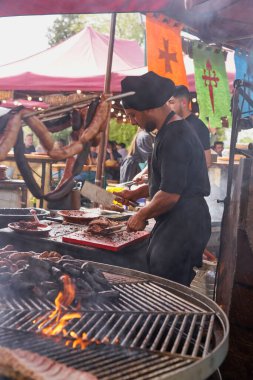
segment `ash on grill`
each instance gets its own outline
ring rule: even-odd
[[[11,296],[15,294],[30,295],[34,295],[40,297],[45,297],[52,301],[54,301],[58,293],[63,288],[62,279],[62,275],[68,275],[71,279],[76,288],[75,302],[79,302],[96,299],[96,297],[100,297],[111,298],[118,297],[118,292],[112,289],[110,284],[100,270],[90,263],[86,262],[79,266],[71,256],[61,256],[58,252],[52,251],[46,251],[40,254],[33,252],[19,252],[14,250],[12,246],[7,246],[0,250],[0,294],[5,295],[7,294]]]

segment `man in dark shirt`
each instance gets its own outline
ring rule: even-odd
[[[159,130],[155,139],[151,165],[151,174],[148,185],[143,185],[134,190],[123,190],[120,195],[129,200],[135,200],[150,195],[151,201],[128,220],[128,228],[133,231],[144,230],[147,219],[156,218],[156,223],[152,231],[147,254],[148,266],[151,273],[189,286],[195,274],[193,267],[202,265],[202,254],[211,233],[211,224],[209,210],[204,197],[210,194],[210,187],[204,153],[203,149],[199,140],[187,123],[172,111],[168,102],[175,90],[175,85],[170,79],[161,77],[153,72],[149,72],[139,77],[126,77],[122,82],[122,92],[134,91],[135,95],[124,98],[123,103],[126,113],[133,124],[137,124],[143,129],[149,132]]]
[[[195,115],[191,112],[190,107],[190,99],[191,101],[190,93],[186,86],[182,85],[181,86],[177,86],[172,98],[170,98],[169,102],[172,110],[187,121],[196,133],[202,144],[205,154],[207,166],[209,168],[211,164],[211,159],[210,140],[209,131],[206,125]]]

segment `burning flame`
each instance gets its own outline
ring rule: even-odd
[[[63,275],[61,279],[63,283],[63,291],[59,292],[55,300],[55,309],[43,322],[39,324],[38,328],[39,332],[47,336],[57,336],[62,335],[64,338],[69,336],[74,339],[65,341],[67,346],[72,345],[73,348],[78,348],[85,349],[89,344],[94,343],[98,343],[100,342],[94,339],[89,340],[86,333],[83,333],[82,336],[78,336],[75,332],[71,331],[69,334],[65,328],[69,321],[73,319],[81,319],[81,314],[77,312],[65,313],[63,309],[71,305],[75,298],[76,289],[71,279],[68,275]]]

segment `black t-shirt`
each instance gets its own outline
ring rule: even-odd
[[[30,154],[34,152],[36,152],[36,150],[34,146],[35,145],[32,145],[28,147],[25,147],[25,152],[26,154]]]
[[[165,192],[180,194],[182,198],[188,198],[198,196],[208,196],[210,193],[210,186],[204,152],[200,142],[196,135],[184,120],[179,120],[167,124],[167,121],[159,131],[155,139],[151,168],[150,193],[151,199],[157,191],[161,190]]]
[[[204,150],[209,150],[210,148],[210,140],[209,131],[207,127],[202,120],[201,120],[191,113],[185,120],[188,122],[197,135],[201,142]]]

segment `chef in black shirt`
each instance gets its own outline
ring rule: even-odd
[[[210,135],[207,127],[202,120],[201,120],[195,115],[191,112],[190,107],[190,102],[191,98],[190,93],[187,87],[182,85],[176,87],[176,89],[173,95],[169,101],[171,108],[174,112],[186,120],[197,135],[203,147],[206,159],[208,169],[211,165]]]
[[[122,92],[135,91],[134,95],[124,98],[123,103],[126,113],[134,125],[138,125],[143,129],[149,132],[157,130],[152,157],[149,180],[149,185],[143,185],[134,190],[125,190],[121,192],[122,196],[129,200],[136,200],[140,198],[150,196],[151,201],[128,220],[128,229],[134,231],[143,230],[148,219],[155,218],[156,223],[152,231],[147,254],[148,266],[151,273],[185,285],[189,286],[195,274],[193,267],[202,265],[202,254],[211,233],[211,224],[209,210],[204,198],[210,194],[210,187],[204,153],[203,149],[199,140],[187,123],[172,111],[168,102],[175,90],[175,85],[170,79],[162,77],[152,72],[137,77],[127,77],[121,82]]]

